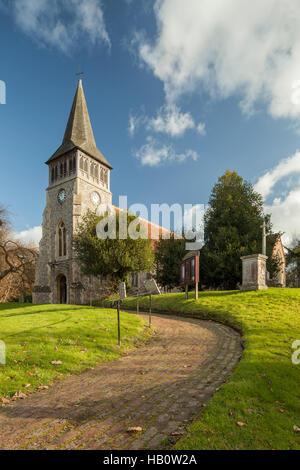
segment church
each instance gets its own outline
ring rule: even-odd
[[[112,167],[97,147],[89,116],[81,78],[77,88],[64,136],[62,144],[46,163],[49,170],[49,183],[46,193],[46,207],[43,214],[42,237],[39,247],[40,253],[36,268],[35,285],[33,291],[33,304],[65,304],[86,305],[100,297],[102,283],[99,278],[83,275],[76,259],[73,247],[73,238],[83,217],[88,210],[95,211],[100,204],[112,205],[112,194],[110,190],[110,174]],[[147,232],[153,248],[156,240],[165,233],[170,231],[139,217],[141,223]],[[130,284],[133,290],[142,287],[145,279],[151,277],[151,273],[132,273]],[[120,208],[114,207],[117,212]]]
[[[94,211],[99,204],[112,204],[112,194],[110,190],[110,174],[112,167],[97,147],[92,129],[81,79],[80,78],[62,143],[46,163],[49,169],[49,183],[46,193],[46,207],[43,214],[42,237],[40,244],[40,255],[37,263],[35,285],[33,292],[33,303],[44,304],[88,304],[91,297],[96,300],[100,286],[100,282],[97,278],[82,275],[80,268],[76,260],[72,244],[73,235],[76,231],[83,215],[90,209]]]

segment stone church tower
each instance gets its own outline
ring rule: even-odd
[[[95,278],[82,275],[72,247],[72,240],[81,219],[88,209],[95,210],[99,204],[112,204],[112,195],[110,191],[110,172],[112,168],[102,154],[97,148],[89,116],[81,80],[78,85],[62,144],[46,163],[49,168],[49,185],[47,189],[47,199],[46,206],[43,216],[43,230],[40,245],[40,256],[37,264],[35,285],[33,296],[33,303],[47,303],[88,304],[91,298],[96,299],[100,281]]]

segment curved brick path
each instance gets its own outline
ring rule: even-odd
[[[236,332],[222,325],[211,322],[184,319],[176,317],[153,316],[152,323],[157,333],[150,343],[115,361],[101,365],[80,375],[75,375],[55,384],[51,389],[33,395],[12,405],[0,408],[0,449],[158,449],[167,445],[167,441],[174,442],[181,436],[185,428],[199,413],[201,408],[232,371],[241,354],[240,337]],[[141,426],[144,432],[131,434],[127,429],[132,426]]]

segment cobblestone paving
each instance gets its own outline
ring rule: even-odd
[[[184,433],[185,428],[199,413],[205,404],[231,373],[241,355],[240,336],[231,329],[217,323],[156,315],[151,318],[156,334],[149,343],[114,361],[96,367],[80,375],[74,375],[59,382],[47,390],[35,394],[14,404],[0,408],[0,449],[158,449],[166,447],[180,438]],[[128,432],[129,427],[142,427],[142,432]]]

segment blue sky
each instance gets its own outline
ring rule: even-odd
[[[119,195],[127,195],[129,203],[175,203],[206,204],[213,185],[226,169],[235,170],[257,187],[266,199],[266,210],[272,212],[275,228],[287,232],[289,239],[300,235],[300,180],[299,128],[300,106],[292,96],[296,81],[300,79],[299,53],[300,47],[300,4],[295,0],[282,0],[279,8],[276,0],[247,2],[243,0],[189,0],[189,10],[184,0],[67,0],[16,0],[12,2],[0,0],[0,39],[1,57],[0,80],[5,81],[7,89],[6,104],[0,106],[1,145],[0,200],[10,211],[14,229],[18,232],[27,231],[40,226],[44,207],[48,172],[44,163],[60,145],[77,84],[76,72],[80,66],[84,73],[83,84],[97,144],[114,169],[111,176],[112,201],[117,204]]]

